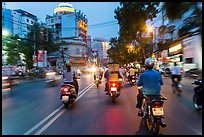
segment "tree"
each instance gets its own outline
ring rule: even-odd
[[[6,64],[14,65],[18,65],[20,58],[20,56],[18,50],[18,46],[15,40],[11,40],[9,43],[8,41],[5,45],[7,46],[3,49],[6,51],[6,55],[8,56],[6,62],[8,63]]]
[[[145,45],[142,35],[145,31],[146,33],[146,22],[149,18],[151,20],[157,16],[155,15],[159,12],[158,11],[157,7],[159,6],[159,2],[121,2],[120,5],[122,7],[117,7],[117,9],[115,11],[115,17],[118,21],[118,23],[120,26],[120,38],[119,38],[122,43],[122,45],[126,45],[136,40],[137,41],[137,45],[135,46],[139,52],[134,52],[137,54],[139,53],[143,60],[146,59],[144,47]]]

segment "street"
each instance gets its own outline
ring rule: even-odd
[[[89,76],[88,74],[83,74],[79,80],[78,78],[79,88],[79,95],[76,102],[69,108],[65,108],[61,102],[60,97],[60,84],[55,87],[48,87],[44,80],[32,82],[21,83],[6,94],[2,94],[2,134],[5,135],[77,135],[147,135],[149,134],[145,126],[143,125],[141,117],[137,116],[138,111],[135,106],[136,104],[137,86],[132,86],[126,81],[124,86],[121,91],[121,95],[116,100],[115,104],[112,103],[110,97],[106,95],[104,91],[105,80],[104,77],[98,89],[94,83],[93,76]],[[165,115],[163,121],[168,125],[164,128],[160,128],[160,135],[202,135],[202,112],[197,112],[193,107],[192,101],[194,85],[190,84],[194,82],[189,79],[185,78],[182,79],[183,89],[181,96],[178,96],[171,91],[171,81],[169,77],[163,77],[164,84],[160,93],[168,99],[164,103],[164,109]]]

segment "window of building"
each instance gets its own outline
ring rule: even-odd
[[[53,20],[52,18],[51,23],[54,23],[54,19]]]
[[[193,63],[193,58],[186,58],[186,63]]]
[[[29,23],[29,19],[27,19],[28,24]]]
[[[33,20],[32,22],[31,20],[31,24],[34,24]]]

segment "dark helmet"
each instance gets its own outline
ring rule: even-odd
[[[154,65],[154,60],[151,58],[147,58],[145,61],[145,67],[148,69],[153,69]]]

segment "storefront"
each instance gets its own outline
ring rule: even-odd
[[[170,67],[172,67],[174,62],[177,62],[177,65],[181,67],[182,70],[183,68],[183,58],[182,60],[183,56],[182,44],[179,40],[178,42],[176,42],[169,47],[168,52],[169,66]]]

